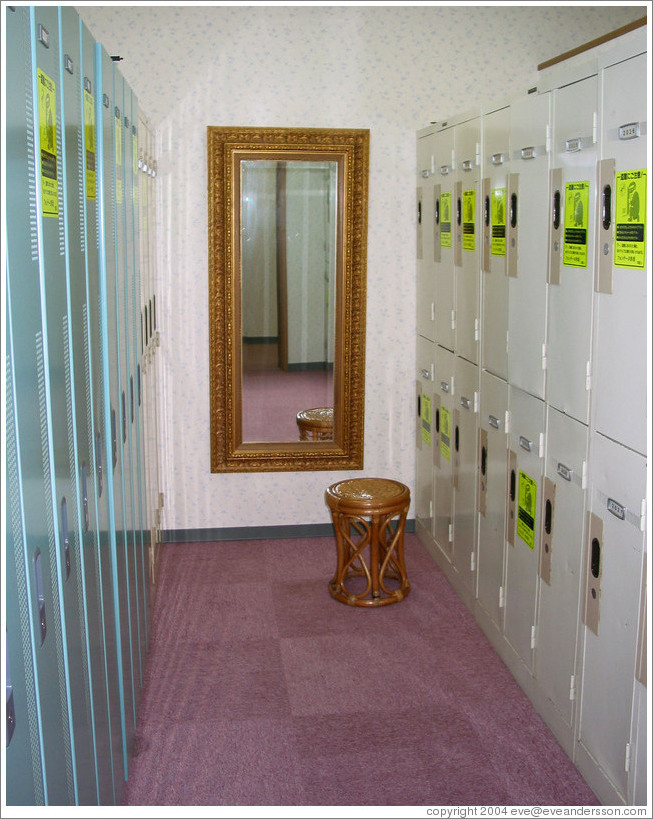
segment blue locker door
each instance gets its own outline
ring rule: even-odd
[[[120,647],[116,638],[115,619],[116,615],[113,591],[112,533],[114,529],[112,490],[106,450],[111,446],[111,429],[105,417],[105,408],[109,403],[108,392],[105,396],[103,363],[106,352],[104,344],[100,306],[100,273],[98,211],[99,198],[98,167],[101,158],[97,122],[95,72],[95,41],[86,26],[81,23],[81,42],[83,70],[84,125],[82,134],[84,157],[83,169],[85,210],[87,315],[88,361],[89,368],[87,386],[91,417],[90,438],[92,442],[89,455],[92,465],[96,526],[99,553],[98,578],[104,639],[103,659],[106,669],[106,711],[109,722],[110,754],[108,760],[98,751],[101,776],[111,774],[113,794],[109,801],[120,805],[124,780],[123,745],[122,741]],[[104,789],[101,785],[101,799],[104,803]],[[100,94],[99,105],[103,104]]]
[[[128,315],[127,296],[129,279],[127,237],[127,208],[128,192],[126,172],[129,159],[127,141],[128,119],[125,114],[125,81],[114,63],[113,67],[114,113],[115,176],[116,180],[115,215],[116,232],[115,237],[116,263],[115,294],[115,327],[118,362],[119,416],[120,420],[119,443],[121,450],[123,498],[123,524],[126,585],[126,599],[129,615],[130,657],[132,673],[132,693],[131,732],[135,730],[137,709],[141,675],[139,641],[139,622],[138,618],[139,598],[135,566],[133,459],[130,430],[130,341],[128,333]]]
[[[6,322],[7,339],[6,356],[6,499],[7,503],[5,585],[6,641],[6,746],[5,757],[6,801],[8,805],[44,805],[44,792],[37,694],[35,686],[35,669],[30,612],[26,593],[27,583],[25,564],[25,536],[24,513],[17,447],[16,420],[14,408],[13,350],[10,329],[11,317],[7,309]]]
[[[34,66],[37,43],[32,38],[32,9],[17,6],[14,11],[7,9],[7,66],[11,66],[12,76],[6,85],[6,168],[5,175],[8,207],[6,213],[7,243],[7,305],[12,320],[13,346],[14,402],[19,448],[18,461],[24,516],[24,542],[16,544],[16,566],[24,566],[25,588],[18,591],[27,596],[31,640],[33,644],[34,676],[41,749],[44,804],[75,804],[76,793],[72,734],[69,716],[68,678],[62,617],[60,580],[62,563],[54,487],[52,429],[46,331],[41,299],[42,282],[39,266],[42,251],[41,214],[43,206],[41,183],[43,174],[53,175],[52,153],[41,161],[38,131],[35,127],[36,72]]]
[[[41,160],[41,206],[38,213],[41,288],[47,331],[45,335],[46,365],[49,371],[54,476],[55,526],[59,539],[58,557],[60,568],[58,580],[63,604],[62,619],[64,653],[68,676],[68,698],[73,731],[72,741],[77,779],[77,800],[79,804],[97,804],[97,794],[87,649],[87,629],[78,521],[79,478],[77,474],[74,405],[73,401],[74,381],[70,342],[70,313],[68,301],[67,278],[68,223],[67,218],[68,186],[63,103],[63,73],[69,74],[60,61],[59,15],[56,7],[34,9],[32,13],[32,30],[36,71],[34,105],[38,120],[36,144]]]
[[[84,159],[82,133],[84,123],[83,72],[81,62],[80,23],[78,15],[72,7],[59,8],[61,36],[61,72],[63,135],[66,185],[66,254],[68,281],[69,320],[74,388],[72,414],[74,421],[76,448],[75,460],[78,486],[77,527],[79,533],[81,570],[80,577],[85,602],[86,634],[90,686],[89,690],[97,781],[97,799],[100,804],[113,804],[113,779],[111,761],[111,743],[107,699],[107,682],[104,655],[105,646],[101,584],[99,546],[95,508],[95,482],[92,461],[93,438],[90,394],[86,277],[86,236],[83,207],[83,177]]]
[[[126,138],[128,145],[129,162],[126,166],[126,182],[129,192],[127,203],[127,228],[128,266],[131,270],[127,299],[129,318],[130,362],[130,416],[133,458],[135,551],[135,564],[139,596],[139,628],[141,667],[145,664],[148,641],[149,584],[147,578],[147,564],[144,537],[144,509],[143,505],[145,484],[143,462],[143,447],[140,418],[142,403],[140,396],[140,362],[142,355],[140,339],[140,278],[138,178],[138,149],[137,128],[139,112],[137,98],[129,87],[125,85],[125,104],[130,123]]]
[[[121,178],[116,175],[116,135],[121,136],[120,128],[115,128],[116,115],[113,85],[113,62],[99,43],[96,47],[96,131],[99,161],[97,165],[99,249],[100,318],[101,324],[104,409],[104,427],[109,433],[103,453],[106,471],[110,524],[109,537],[112,562],[112,590],[114,601],[115,640],[118,659],[120,706],[124,775],[126,780],[134,721],[134,701],[129,600],[129,581],[125,529],[125,504],[123,480],[123,463],[121,402],[117,291],[117,250],[116,199],[124,194],[116,187]]]

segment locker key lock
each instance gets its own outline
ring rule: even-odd
[[[603,247],[603,255],[607,256],[609,253],[609,247],[607,243],[605,243]]]

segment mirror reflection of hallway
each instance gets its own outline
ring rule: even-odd
[[[260,442],[297,440],[296,412],[310,407],[334,405],[335,291],[336,267],[337,162],[323,161],[248,160],[241,162],[242,351],[242,399],[243,441]]]

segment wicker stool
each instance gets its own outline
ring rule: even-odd
[[[297,414],[296,419],[299,430],[300,440],[333,440],[333,407],[320,407],[300,411]]]
[[[409,593],[410,587],[404,560],[404,527],[410,503],[410,492],[406,486],[394,480],[375,478],[347,479],[332,485],[325,491],[325,500],[331,511],[335,533],[337,552],[337,565],[335,574],[329,585],[330,593],[335,599],[352,606],[375,607],[399,602]]]

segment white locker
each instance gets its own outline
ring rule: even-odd
[[[579,683],[576,665],[578,625],[582,573],[581,568],[586,518],[586,495],[588,448],[588,431],[586,426],[548,406],[547,417],[547,436],[539,563],[540,584],[535,659],[535,675],[538,687],[552,707],[549,717],[554,721],[566,748],[573,748],[574,710]]]
[[[646,53],[602,69],[600,76],[601,118],[601,160],[599,164],[599,205],[596,312],[593,387],[593,425],[597,431],[643,454],[646,452],[647,324],[646,213],[646,186],[647,78]]]
[[[627,801],[629,778],[632,774],[636,738],[632,732],[635,678],[637,671],[638,634],[645,540],[645,508],[647,469],[644,457],[595,432],[590,439],[590,478],[588,527],[583,564],[582,651],[583,673],[578,740],[578,763],[581,771],[598,766],[603,780],[597,792],[601,801],[613,804]]]
[[[591,383],[591,351],[594,275],[597,140],[598,120],[598,78],[591,76],[553,91],[553,126],[549,220],[549,265],[546,398],[550,405],[585,424],[589,423],[589,391]]]
[[[435,157],[434,194],[436,231],[434,244],[435,268],[435,342],[450,350],[454,351],[455,335],[455,299],[454,258],[458,232],[455,210],[455,176],[454,127],[445,123],[434,133]]]
[[[480,377],[480,398],[478,462],[478,489],[477,496],[479,533],[478,537],[477,598],[481,625],[487,618],[500,634],[503,630],[503,600],[504,554],[506,542],[506,522],[508,478],[508,439],[507,428],[509,388],[506,382],[482,370]]]
[[[454,142],[456,161],[455,199],[458,249],[454,252],[455,334],[455,353],[476,365],[479,360],[480,320],[479,269],[480,247],[480,175],[481,153],[481,117],[477,116],[455,126]]]
[[[509,441],[507,538],[505,584],[505,609],[504,632],[506,639],[528,670],[532,671],[536,634],[535,630],[537,602],[539,542],[544,454],[545,406],[543,401],[511,386],[509,400],[510,422]]]
[[[434,447],[440,443],[434,428],[433,391],[435,344],[418,335],[417,344],[417,378],[416,382],[417,392],[416,398],[417,406],[416,431],[416,484],[415,513],[416,521],[431,538],[433,534],[433,457]]]
[[[417,270],[417,333],[431,340],[435,341],[435,288],[434,267],[435,199],[434,195],[435,141],[432,129],[425,129],[418,137],[417,141],[416,240]]]
[[[481,355],[482,368],[507,381],[508,375],[507,346],[508,330],[508,282],[506,266],[506,243],[507,185],[510,162],[509,146],[510,108],[506,106],[483,116],[482,139],[483,151],[481,197],[482,244],[480,258],[482,274]]]
[[[452,557],[453,529],[452,507],[453,499],[453,451],[452,432],[454,388],[454,354],[442,347],[435,346],[435,377],[433,395],[433,415],[435,419],[435,428],[440,444],[434,452],[434,513],[433,534],[436,544],[450,562]]]
[[[507,262],[509,279],[509,316],[508,359],[509,380],[511,384],[539,398],[545,398],[546,337],[548,222],[549,200],[550,92],[539,95],[533,94],[511,104],[510,120],[511,166],[508,178]]]
[[[454,376],[455,394],[453,402],[453,432],[452,439],[453,475],[453,560],[459,592],[470,608],[476,595],[477,528],[476,504],[479,385],[478,366],[457,355],[454,364]]]

